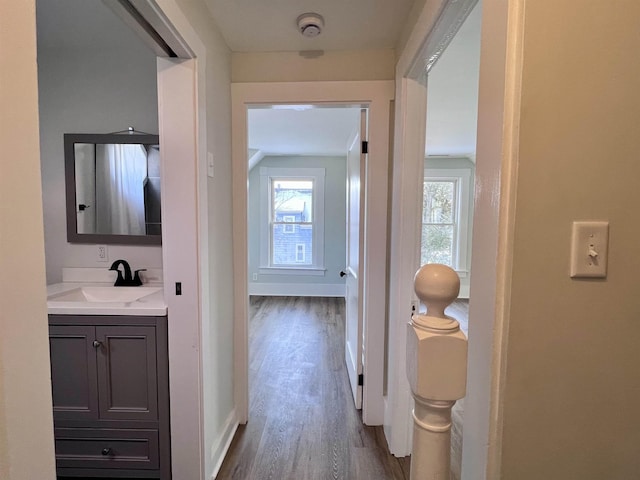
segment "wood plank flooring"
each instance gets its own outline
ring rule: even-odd
[[[409,460],[396,458],[389,454],[382,428],[363,426],[359,412],[355,410],[344,363],[344,298],[251,297],[250,319],[250,411],[248,424],[239,428],[216,479],[258,480],[281,479],[310,480],[339,479],[368,480],[409,479]]]

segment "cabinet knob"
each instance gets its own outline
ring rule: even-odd
[[[102,344],[103,343],[97,340],[94,340],[93,342],[93,346],[96,348],[100,347]]]
[[[111,454],[112,452],[111,448],[103,448],[101,452],[103,456],[106,456]]]

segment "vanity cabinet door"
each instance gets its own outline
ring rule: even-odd
[[[98,384],[96,370],[96,354],[94,345],[95,335],[95,327],[80,325],[67,326],[51,325],[49,329],[53,407],[53,415],[55,420],[75,419],[82,420],[94,420],[98,418],[98,409],[97,394]]]
[[[100,420],[125,420],[158,421],[158,415],[156,329],[152,326],[95,326],[95,333],[100,346],[97,350],[99,409]]]

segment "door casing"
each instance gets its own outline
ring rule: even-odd
[[[386,299],[387,241],[388,234],[387,223],[389,158],[389,133],[390,107],[394,92],[393,81],[329,81],[315,82],[232,83],[233,238],[234,242],[234,369],[236,410],[240,423],[246,423],[249,415],[248,352],[248,285],[247,178],[248,173],[247,144],[247,109],[248,105],[273,104],[361,104],[369,107],[369,135],[371,139],[366,177],[367,190],[365,212],[365,237],[362,243],[365,254],[363,273],[364,350],[370,352],[365,359],[363,398],[363,422],[370,425],[382,425],[384,418],[384,391]]]

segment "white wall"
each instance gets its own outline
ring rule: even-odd
[[[270,291],[272,295],[292,295],[292,284],[296,291],[307,291],[309,295],[330,295],[326,292],[344,291],[344,281],[338,273],[345,268],[346,248],[345,240],[346,236],[346,157],[296,156],[266,156],[249,172],[248,225],[250,294],[265,294]],[[260,167],[289,168],[303,167],[316,168],[325,168],[324,241],[324,258],[326,270],[323,276],[267,274],[260,274],[260,204],[265,200],[260,198]],[[281,284],[282,288],[272,290],[276,284]],[[258,281],[252,280],[254,274],[258,275]],[[316,284],[316,288],[307,288],[311,284]]]
[[[143,132],[158,133],[156,70],[156,58],[154,53],[108,9],[99,2],[93,7],[104,11],[100,15],[113,31],[114,36],[129,38],[126,47],[117,41],[113,47],[69,42],[53,46],[45,42],[43,33],[39,34],[38,63],[41,161],[47,271],[47,284],[61,281],[62,267],[107,267],[111,264],[96,261],[96,246],[66,243],[66,229],[63,133],[108,133],[124,130],[130,125]],[[136,268],[162,268],[161,246],[128,246],[112,245],[108,247],[109,260],[126,259]]]
[[[4,480],[55,479],[52,410],[45,284],[44,249],[40,179],[38,133],[37,85],[34,1],[0,0],[0,141],[0,268],[3,273],[0,277],[0,477]]]
[[[640,415],[640,348],[639,300],[637,276],[640,266],[638,243],[640,232],[636,211],[640,203],[638,145],[640,134],[640,74],[638,22],[640,5],[637,1],[597,2],[539,0],[524,3],[524,30],[518,140],[517,198],[514,228],[506,370],[504,384],[501,478],[526,480],[579,478],[584,480],[637,478],[639,473]],[[610,221],[608,277],[601,280],[569,278],[571,221],[590,219]]]

